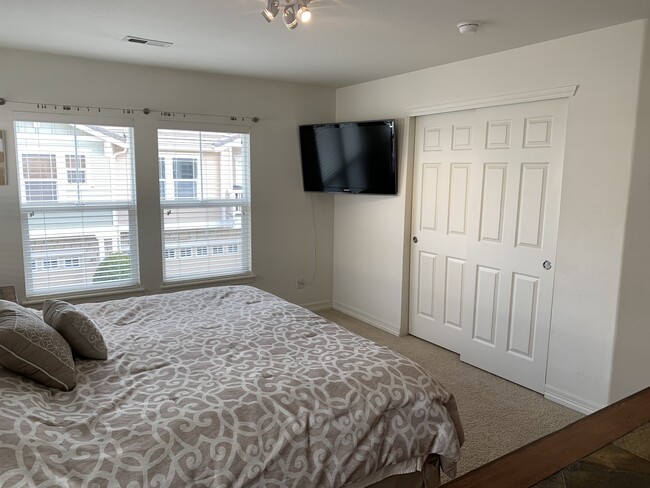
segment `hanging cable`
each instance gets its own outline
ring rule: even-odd
[[[305,285],[309,285],[313,283],[315,279],[317,273],[318,267],[318,238],[314,201],[314,197],[313,192],[310,196],[312,219],[312,223],[314,239],[314,270],[310,281],[306,282],[305,281]]]

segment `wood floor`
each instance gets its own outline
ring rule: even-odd
[[[544,488],[587,488],[650,487],[650,388],[641,391],[519,449],[497,459],[446,484],[445,488],[523,488],[527,487]]]

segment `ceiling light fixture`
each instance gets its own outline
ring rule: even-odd
[[[262,16],[270,23],[277,15],[279,11],[280,6],[279,4],[279,0],[268,0],[267,6],[262,12]]]
[[[262,11],[262,15],[268,23],[275,19],[282,7],[283,13],[282,17],[287,29],[292,30],[296,28],[299,20],[304,23],[311,22],[312,14],[308,7],[308,5],[312,0],[267,0],[267,7]]]

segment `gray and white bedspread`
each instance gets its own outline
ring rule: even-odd
[[[249,286],[231,286],[125,299],[78,306],[97,321],[109,348],[109,360],[76,360],[77,386],[72,392],[53,391],[0,368],[0,487],[77,487],[337,487],[352,484],[363,486],[371,473],[396,474],[418,469],[431,453],[439,455],[444,470],[452,474],[459,455],[459,437],[452,417],[457,418],[453,398],[423,368],[390,350],[358,336],[298,306]]]

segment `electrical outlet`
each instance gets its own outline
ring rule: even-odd
[[[298,289],[302,289],[304,286],[304,278],[302,277],[298,277],[300,278],[296,278],[296,288]]]

